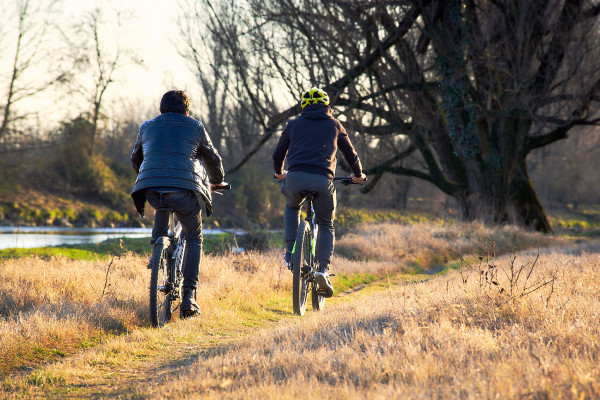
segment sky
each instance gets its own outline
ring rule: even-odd
[[[124,92],[158,103],[164,92],[173,88],[190,88],[193,84],[194,77],[185,61],[178,53],[179,29],[176,22],[180,11],[177,1],[167,0],[88,1],[74,0],[65,0],[65,7],[75,13],[81,13],[99,7],[105,11],[107,16],[114,16],[116,9],[125,15],[122,22],[121,35],[123,46],[131,50],[130,55],[143,60],[143,69],[136,65],[122,68],[117,87],[112,87],[114,97]]]
[[[99,7],[105,20],[103,33],[106,43],[114,43],[115,33],[119,31],[121,49],[133,60],[143,60],[142,66],[133,61],[129,61],[119,69],[114,81],[106,92],[105,103],[112,110],[106,110],[118,118],[120,112],[137,112],[140,110],[122,110],[123,106],[118,105],[124,101],[128,107],[143,109],[155,108],[157,113],[159,100],[165,91],[176,88],[192,91],[192,101],[195,78],[185,60],[179,55],[177,47],[181,48],[177,23],[177,18],[181,13],[178,1],[158,0],[106,0],[102,1],[84,0],[60,0],[57,10],[57,21],[65,26],[79,20],[87,13]],[[5,92],[5,78],[10,67],[10,60],[14,53],[10,45],[15,43],[15,29],[6,26],[0,29],[0,40],[2,44],[0,51],[0,91]],[[24,104],[27,108],[55,109],[56,100],[50,101],[48,96],[41,96]],[[15,10],[16,0],[0,0],[0,6],[4,10]],[[116,19],[117,11],[123,16],[120,29],[117,29]],[[44,0],[29,0],[34,4],[41,4]],[[36,72],[44,74],[47,70]],[[46,99],[48,104],[42,105]]]

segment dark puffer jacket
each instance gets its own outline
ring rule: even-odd
[[[295,171],[323,175],[333,178],[335,173],[337,163],[336,154],[339,149],[356,177],[362,176],[362,166],[358,156],[342,124],[332,116],[331,108],[324,104],[314,104],[306,107],[300,116],[288,122],[281,136],[273,155],[275,173],[281,174],[284,161],[287,157],[288,169],[291,173]]]
[[[212,211],[212,201],[209,183],[216,184],[222,183],[224,179],[224,173],[221,158],[212,143],[202,123],[181,113],[165,113],[141,124],[131,157],[132,164],[138,176],[131,194],[138,212],[143,216],[146,198],[144,189],[156,187],[173,187],[196,192],[197,196],[205,202],[208,216]]]

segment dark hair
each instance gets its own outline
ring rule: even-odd
[[[176,113],[187,114],[191,103],[190,99],[183,90],[172,90],[165,93],[162,98],[160,104],[160,113],[174,112]]]

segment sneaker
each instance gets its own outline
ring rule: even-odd
[[[182,301],[180,307],[180,317],[183,319],[200,315],[201,311],[199,305],[195,302],[196,293],[196,289],[192,288],[183,288],[183,296]]]
[[[325,268],[322,272],[320,267],[320,271],[315,274],[315,282],[317,286],[317,290],[318,294],[326,298],[332,297],[334,291],[327,272]]]
[[[291,271],[293,270],[292,255],[290,252],[286,252],[284,255],[284,262],[286,267]]]

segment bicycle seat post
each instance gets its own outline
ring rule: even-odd
[[[175,227],[174,214],[173,212],[170,213],[169,222],[169,236],[173,236],[175,231]]]
[[[155,211],[160,212],[165,212],[169,214],[169,219],[168,236],[173,236],[175,231],[175,225],[176,227],[175,220],[175,210],[174,210],[170,208],[159,208]]]
[[[313,210],[312,211],[313,204],[312,204],[314,199],[318,197],[318,192],[310,191],[306,191],[304,190],[299,193],[301,197],[306,199],[307,201],[307,216],[306,220],[308,221]]]

